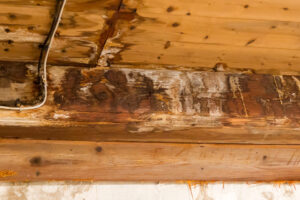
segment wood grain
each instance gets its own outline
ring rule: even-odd
[[[241,127],[235,127],[227,126],[210,128],[202,127],[198,127],[182,128],[178,130],[162,130],[147,132],[136,132],[135,123],[130,124],[122,123],[115,123],[111,124],[84,124],[78,125],[70,124],[60,125],[51,124],[53,125],[44,126],[4,125],[0,126],[0,139],[7,139],[40,140],[57,140],[70,141],[115,142],[161,142],[168,143],[215,144],[247,144],[260,145],[264,144],[275,145],[300,145],[300,138],[299,129],[295,128],[265,127],[253,127],[249,126]],[[19,120],[15,120],[15,124],[19,124]]]
[[[96,65],[101,50],[100,47],[105,35],[102,35],[108,27],[106,21],[117,11],[119,4],[119,0],[107,0],[103,1],[93,0],[69,0],[66,5],[59,28],[56,35],[53,46],[50,52],[49,63],[59,63],[63,64],[70,63],[76,64],[76,63]],[[22,1],[20,0],[8,1],[0,0],[0,61],[37,62],[40,51],[39,45],[43,43],[44,39],[49,32],[56,1],[52,0],[42,1],[38,0],[32,1]]]
[[[230,70],[241,70],[250,69],[258,73],[285,74],[299,74],[299,59],[300,55],[299,42],[299,16],[296,11],[300,10],[300,4],[295,1],[282,2],[276,1],[240,1],[232,0],[224,2],[219,0],[191,1],[169,0],[159,1],[142,0],[142,1],[125,0],[119,14],[115,35],[108,41],[102,54],[101,65],[108,59],[108,65],[119,64],[127,64],[140,67],[147,65],[161,65],[167,68],[188,68],[197,69],[214,68],[216,64],[221,62],[226,64]],[[134,18],[129,21],[123,17],[129,15]]]
[[[291,0],[284,1],[278,0],[266,0],[262,1],[258,0],[229,0],[225,2],[221,0],[203,0],[199,1],[191,0],[186,1],[176,0],[171,1],[167,0],[162,1],[158,0],[124,0],[124,5],[130,5],[135,6],[139,10],[141,10],[145,13],[154,13],[158,14],[165,13],[171,13],[175,15],[201,16],[227,18],[246,19],[265,20],[286,21],[299,22],[300,18],[299,13],[300,5],[299,1]]]
[[[99,139],[110,138],[109,140],[135,140],[143,138],[154,141],[164,140],[175,141],[183,140],[189,142],[214,141],[222,142],[221,138],[228,142],[255,143],[264,143],[268,139],[272,142],[281,144],[280,137],[283,143],[298,144],[298,139],[300,111],[299,106],[300,91],[299,76],[250,74],[218,72],[160,70],[149,70],[124,68],[116,69],[103,68],[99,67],[90,69],[75,67],[57,67],[49,67],[49,94],[47,104],[38,110],[17,112],[11,111],[0,111],[0,125],[5,126],[20,126],[19,132],[24,125],[37,127],[46,126],[61,126],[96,125],[100,130],[102,126],[105,131],[99,133]],[[14,84],[19,80],[19,88],[26,87],[30,90],[37,91],[27,85],[27,81],[22,78],[24,74],[34,74],[34,67],[24,67],[24,73],[19,75],[11,73],[5,73],[4,66],[1,80],[8,83],[0,89],[0,100],[8,105],[13,105],[19,102],[30,104],[35,103],[33,94],[28,100],[23,90],[13,88]],[[2,137],[14,136],[18,137],[23,133],[7,135],[9,129],[2,128],[3,132]],[[83,131],[79,129],[73,134],[79,134]],[[211,137],[205,138],[205,134],[212,134]],[[21,97],[18,101],[13,98],[17,96]],[[9,90],[13,91],[9,95],[5,95]],[[28,129],[28,136],[33,138]]]
[[[300,180],[299,158],[300,152],[300,53],[299,38],[300,28],[300,2],[293,0],[280,1],[276,0],[229,0],[225,2],[220,0],[183,1],[178,0],[119,0],[69,0],[50,54],[48,72],[48,96],[46,104],[38,110],[19,111],[0,110],[0,181],[86,180],[91,181],[171,181],[192,180],[215,181],[259,181]],[[42,1],[0,0],[0,104],[8,106],[32,105],[38,103],[37,61],[42,43],[49,29],[56,2],[51,0]]]
[[[299,146],[289,145],[290,146],[272,145],[241,145],[175,144],[153,143],[131,143],[79,142],[53,141],[43,141],[5,140],[1,140],[0,145],[0,169],[3,175],[0,180],[4,181],[17,181],[68,180],[107,181],[177,181],[186,180],[225,181],[265,181],[288,180],[299,180],[300,176],[299,169],[299,155],[300,151]]]

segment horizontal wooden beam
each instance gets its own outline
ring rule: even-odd
[[[153,131],[147,132],[135,132],[135,124],[115,123],[113,124],[68,125],[58,126],[53,125],[49,126],[0,126],[0,139],[46,140],[80,141],[107,142],[155,142],[174,143],[221,144],[225,144],[229,143],[234,144],[256,144],[260,145],[264,144],[289,145],[300,145],[300,138],[299,129],[271,127],[226,127],[206,128],[202,127],[194,128],[187,128],[176,130]]]
[[[152,142],[220,143],[259,144],[300,144],[299,125],[300,112],[299,105],[300,91],[299,76],[287,76],[214,72],[161,70],[150,70],[123,68],[116,68],[110,69],[101,67],[89,69],[77,67],[49,67],[49,90],[47,104],[38,110],[17,112],[0,110],[0,138],[38,139],[46,140],[105,141]],[[34,84],[36,66],[16,65],[18,66],[3,66],[0,79],[0,102],[7,105],[14,106],[18,103],[29,105],[35,103],[38,89]]]
[[[9,111],[0,111],[0,125],[7,125],[11,122],[15,125],[52,125],[56,124],[65,125],[69,123],[76,124],[85,124],[122,123],[130,124],[131,130],[138,132],[147,132],[163,130],[171,130],[201,127],[256,127],[299,128],[300,111],[299,107],[300,91],[300,76],[231,73],[227,72],[184,71],[166,70],[148,70],[123,68],[115,69],[101,67],[89,69],[74,67],[49,67],[49,92],[47,104],[40,109],[36,110],[19,112]],[[1,72],[0,103],[13,106],[17,103],[27,105],[35,103],[37,88],[33,82],[36,71],[34,66],[4,66]]]
[[[299,180],[300,176],[300,168],[299,164],[300,154],[300,146],[291,145],[287,146],[277,145],[229,145],[187,144],[143,143],[80,142],[60,141],[8,140],[0,140],[0,180],[4,181],[23,181],[68,180],[109,181],[178,181],[182,180],[231,181],[265,181],[288,180]]]

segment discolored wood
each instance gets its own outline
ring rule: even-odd
[[[36,110],[18,112],[1,110],[0,115],[0,125],[5,126],[57,126],[90,125],[108,125],[121,124],[124,132],[139,134],[144,133],[186,130],[196,135],[201,129],[196,128],[211,128],[219,134],[223,131],[245,129],[245,134],[254,133],[265,135],[257,138],[263,139],[266,134],[274,132],[278,135],[283,130],[287,133],[287,137],[296,137],[299,130],[300,111],[299,106],[300,91],[299,76],[277,75],[244,74],[221,72],[207,72],[164,70],[148,70],[123,68],[117,69],[94,68],[90,69],[75,67],[49,67],[49,92],[47,104],[41,108]],[[17,81],[12,77],[5,77],[9,83],[3,87],[0,99],[4,103],[5,92],[12,89],[10,85]],[[23,90],[11,93],[11,96],[23,96]],[[16,101],[11,97],[7,104],[12,104]],[[168,138],[163,133],[161,138]],[[111,131],[113,135],[117,131]],[[287,143],[299,143],[297,141]],[[234,131],[233,134],[239,133]]]
[[[59,63],[63,65],[70,64],[85,64],[96,65],[101,50],[102,40],[105,40],[105,32],[108,27],[107,22],[118,9],[120,2],[119,0],[106,0],[102,1],[94,0],[69,0],[66,4],[66,6],[62,16],[62,20],[59,27],[52,47],[50,51],[49,63]],[[20,0],[8,1],[0,0],[0,61],[38,62],[40,51],[40,47],[49,31],[53,16],[56,2],[55,0],[39,1],[41,0],[29,1],[24,1]]]
[[[300,134],[300,46],[299,42],[300,2],[293,0],[237,1],[204,0],[198,1],[164,0],[68,0],[50,55],[47,67],[48,81],[47,103],[39,109],[22,111],[0,110],[0,181],[82,180],[97,181],[168,181],[191,180],[257,181],[298,180],[300,176],[299,162]],[[22,106],[35,105],[41,101],[37,73],[37,62],[43,41],[49,30],[56,2],[51,0],[41,1],[0,0],[0,105],[11,106]]]
[[[1,96],[0,105],[14,106],[25,105],[30,105],[38,101],[39,85],[36,83],[37,79],[37,67],[31,64],[19,63],[16,62],[12,63],[0,62],[0,94]]]
[[[240,145],[176,144],[152,143],[132,143],[80,142],[24,140],[2,140],[0,143],[0,169],[3,175],[0,179],[2,181],[17,181],[66,180],[107,181],[179,181],[183,180],[230,181],[265,181],[288,180],[298,180],[300,176],[299,171],[299,146],[291,145],[287,146],[277,145]]]

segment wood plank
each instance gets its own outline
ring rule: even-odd
[[[143,42],[150,43],[149,40],[156,40],[163,42],[167,39],[171,42],[183,43],[206,44],[212,44],[242,47],[246,46],[254,48],[273,48],[289,50],[300,50],[300,45],[295,41],[299,41],[299,36],[300,30],[299,26],[300,22],[288,22],[276,21],[256,20],[234,19],[211,17],[202,17],[191,15],[185,16],[181,16],[163,13],[156,14],[158,21],[155,23],[150,20],[152,16],[145,15],[146,21],[137,25],[134,29],[126,33],[127,37],[133,37],[132,34],[141,34],[143,31],[147,39],[145,42],[145,38],[140,37],[132,38],[132,42]],[[174,22],[178,23],[178,27],[171,27]],[[251,44],[249,40],[255,40]],[[228,38],[232,38],[235,40],[228,40]],[[157,35],[160,34],[160,41]],[[152,28],[154,26],[160,29]],[[127,39],[126,42],[130,43]]]
[[[108,27],[106,21],[117,11],[120,1],[118,0],[107,0],[103,1],[93,0],[69,0],[66,5],[59,28],[57,32],[53,47],[50,52],[49,63],[59,63],[64,64],[69,63],[96,64],[101,50],[102,40],[105,40],[105,32]],[[39,56],[40,50],[39,46],[44,40],[49,31],[52,20],[52,16],[54,12],[56,1],[51,0],[43,1],[22,1],[18,0],[10,1],[0,0],[0,61],[6,61],[29,62],[37,61]]]
[[[227,126],[211,128],[201,127],[184,127],[186,128],[168,130],[146,131],[148,127],[145,127],[143,132],[138,132],[136,127],[142,129],[142,125],[134,123],[91,124],[75,125],[73,124],[55,125],[42,126],[44,125],[30,126],[18,125],[21,121],[15,120],[15,125],[4,125],[0,126],[0,138],[5,139],[43,140],[85,141],[110,142],[148,142],[181,143],[188,143],[201,144],[205,143],[210,144],[225,144],[229,143],[234,144],[255,144],[259,145],[263,144],[278,145],[300,145],[300,136],[298,128],[263,127],[252,127],[250,126],[242,127]],[[29,119],[24,120],[29,121]]]
[[[137,8],[138,12],[146,13],[148,14],[152,13],[159,14],[168,12],[173,14],[183,16],[190,12],[190,15],[212,17],[228,18],[245,19],[268,20],[285,21],[300,22],[300,18],[299,13],[300,9],[300,5],[299,1],[295,0],[288,0],[284,1],[278,0],[266,0],[262,1],[258,0],[228,0],[225,2],[221,0],[200,0],[202,1],[192,0],[185,1],[177,0],[171,0],[173,1],[166,0],[162,1],[156,0],[143,0],[139,1],[135,0],[123,0],[124,4],[129,6],[133,6]]]
[[[300,89],[299,76],[288,76],[219,72],[160,70],[148,70],[124,68],[115,69],[98,67],[89,69],[77,67],[66,67],[54,66],[49,68],[49,92],[47,104],[41,108],[36,110],[18,112],[0,110],[1,137],[12,137],[31,138],[40,137],[30,131],[45,126],[45,135],[39,136],[44,139],[49,137],[54,139],[68,137],[74,130],[74,139],[84,131],[81,127],[72,129],[73,126],[91,126],[91,135],[86,137],[110,141],[145,141],[175,141],[196,142],[221,143],[224,138],[224,142],[253,143],[299,144],[300,111],[299,107]],[[3,65],[0,80],[4,83],[0,89],[0,99],[2,104],[11,105],[23,103],[28,105],[36,102],[36,96],[27,97],[31,91],[38,92],[33,83],[29,85],[28,81],[35,78],[36,68],[32,66],[15,66],[23,70],[19,75],[13,71],[6,72],[6,67],[12,67]],[[57,127],[58,132],[62,133],[64,129],[58,130],[62,126],[72,126],[66,135],[52,135],[51,127]],[[23,126],[30,126],[34,128],[23,132]],[[8,126],[15,126],[17,130],[13,133],[9,134],[13,129]],[[19,83],[18,88],[14,88],[14,83]],[[28,80],[26,76],[34,78]],[[8,96],[7,91],[12,91]],[[13,99],[19,96],[19,100]],[[98,130],[103,128],[103,132]]]
[[[0,167],[1,175],[0,180],[7,181],[77,180],[100,181],[172,181],[191,180],[220,181],[267,181],[290,180],[299,180],[300,176],[299,161],[300,151],[299,146],[291,145],[286,146],[278,145],[241,145],[175,144],[153,143],[124,143],[48,141],[0,140]]]
[[[218,62],[225,63],[229,69],[248,70],[253,70],[258,73],[287,74],[299,74],[299,59],[300,55],[299,36],[299,15],[295,16],[294,10],[300,9],[300,4],[295,1],[282,2],[276,1],[241,1],[231,0],[225,2],[216,0],[196,1],[151,1],[147,0],[139,1],[128,1],[123,1],[123,6],[118,16],[115,35],[107,42],[99,62],[101,64],[113,65],[128,64],[140,67],[144,65],[161,65],[167,68],[174,68],[178,67],[198,69],[214,68]],[[286,10],[281,8],[289,8],[290,6],[294,8]],[[216,12],[223,7],[222,12]],[[249,5],[245,9],[244,5]],[[131,16],[130,21],[127,16]]]

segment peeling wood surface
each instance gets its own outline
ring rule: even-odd
[[[174,141],[195,142],[228,142],[251,143],[283,143],[298,144],[299,123],[300,113],[299,105],[300,91],[299,76],[277,75],[245,74],[240,73],[183,71],[167,70],[147,70],[123,68],[117,69],[93,68],[89,69],[76,67],[58,67],[49,67],[49,94],[47,104],[38,110],[17,112],[9,111],[0,111],[0,125],[5,126],[63,126],[94,125],[98,127],[93,131],[98,139],[111,140],[140,140],[159,141],[159,138],[166,141]],[[2,93],[0,100],[4,103],[11,105],[21,102],[29,103],[23,90],[13,88],[14,83],[18,81],[15,74],[7,76],[3,75],[1,80],[8,83],[0,89]],[[34,74],[33,67],[25,67],[23,74]],[[79,128],[74,130],[74,138],[83,130]],[[2,128],[2,138],[9,129]],[[27,82],[20,79],[19,84],[26,86]],[[16,102],[14,96],[24,96]],[[28,130],[28,134],[23,137],[34,137]],[[9,90],[13,91],[9,96],[4,94]],[[141,137],[135,134],[150,133]],[[48,137],[59,138],[56,134]],[[104,130],[96,133],[102,126]],[[16,130],[15,137],[20,137]],[[212,135],[205,139],[205,134]],[[167,134],[157,134],[166,132],[171,132]],[[171,131],[175,131],[172,136]]]
[[[139,143],[112,143],[80,142],[52,141],[43,141],[5,140],[0,141],[0,169],[15,172],[9,176],[2,177],[1,180],[17,181],[36,180],[87,180],[122,181],[126,180],[141,181],[160,181],[199,180],[218,180],[235,181],[240,180],[257,181],[262,180],[266,181],[283,180],[299,180],[300,176],[299,169],[299,146],[263,145],[207,145],[185,144]]]
[[[220,62],[225,63],[232,70],[253,70],[259,73],[285,74],[290,73],[299,74],[300,54],[299,37],[300,3],[294,0],[286,1],[242,1],[232,0],[224,2],[220,0],[190,1],[177,0],[173,1],[145,0],[138,1],[130,0],[124,0],[116,25],[115,36],[109,39],[102,53],[101,65],[108,59],[108,65],[119,64],[129,64],[134,66],[151,65],[161,65],[165,67],[176,69],[179,67],[197,69],[213,68]]]
[[[119,5],[119,0],[91,0],[69,0],[66,5],[58,31],[52,48],[50,52],[49,63],[72,64],[80,63],[83,64],[96,64],[101,50],[101,41],[105,35],[101,35],[108,28],[106,22],[117,10]],[[40,46],[43,42],[50,29],[54,12],[56,1],[52,0],[42,1],[38,0],[30,1],[15,0],[11,1],[0,0],[0,61],[7,61],[32,62],[37,62],[40,52]]]

